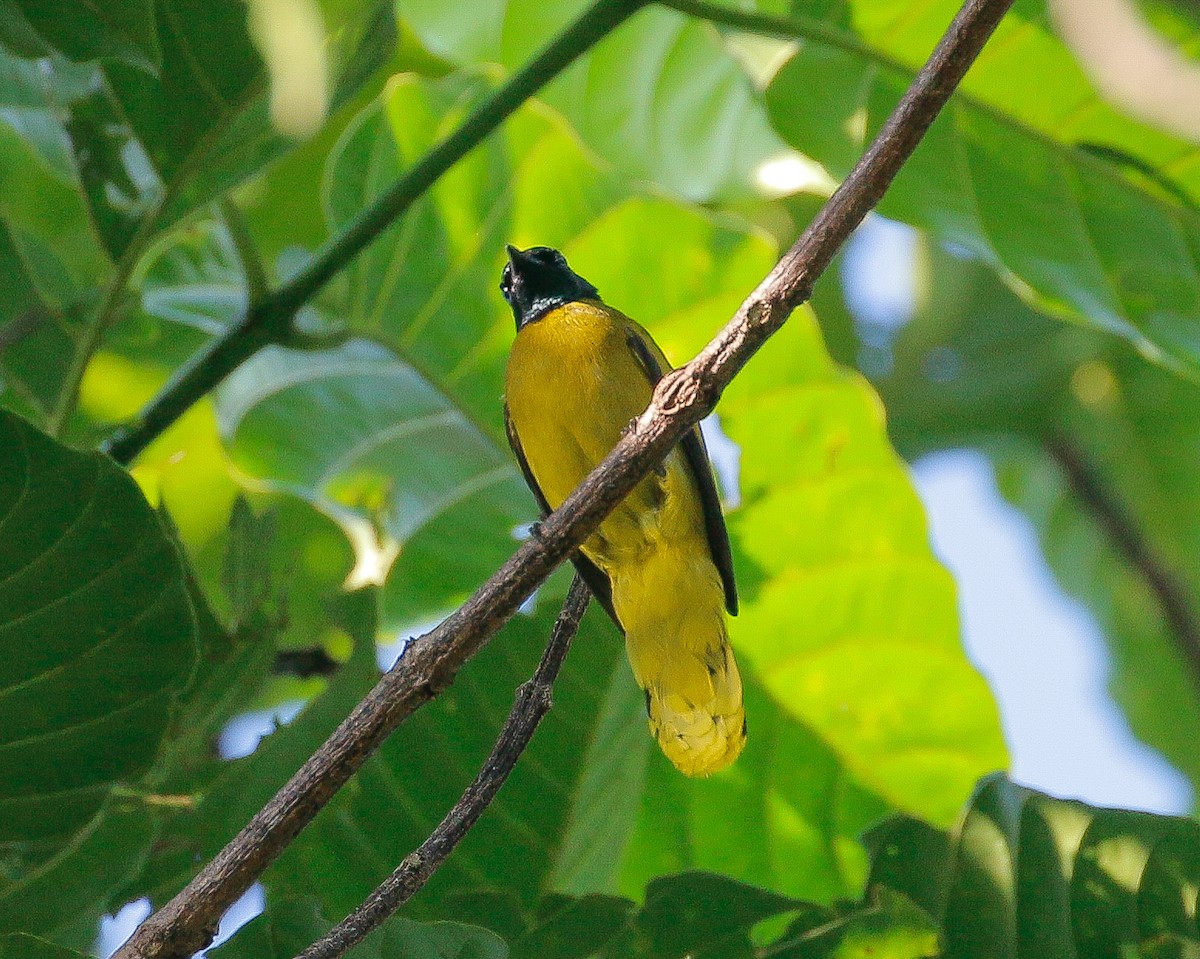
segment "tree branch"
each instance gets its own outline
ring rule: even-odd
[[[424,885],[484,812],[506,780],[551,705],[552,688],[591,596],[586,585],[576,574],[541,659],[532,677],[517,690],[516,700],[493,749],[474,781],[430,836],[345,919],[300,954],[296,959],[337,959],[383,923]]]
[[[604,460],[477,592],[436,628],[412,644],[400,662],[382,678],[323,745],[245,827],[175,898],[151,916],[116,955],[120,959],[182,959],[206,944],[218,918],[299,833],[400,722],[451,684],[458,669],[507,621],[531,592],[584,541],[599,523],[711,408],[738,371],[809,295],[814,282],[846,239],[879,199],[925,133],[1013,0],[967,0],[938,46],[854,170],[788,252],[707,347],[694,360],[660,380],[649,407]]]
[[[434,147],[316,255],[304,269],[285,284],[255,302],[252,298],[243,316],[206,349],[190,359],[132,423],[119,428],[101,447],[117,461],[125,466],[193,404],[264,346],[285,341],[295,313],[429,189],[445,172],[479,144],[530,97],[650,0],[596,0],[595,4],[521,70],[479,105],[451,135]]]
[[[1152,591],[1175,640],[1177,648],[1187,664],[1195,687],[1200,690],[1200,618],[1191,603],[1192,590],[1157,552],[1139,528],[1134,517],[1103,477],[1097,464],[1066,434],[1057,432],[1045,441],[1045,448],[1061,469],[1073,493],[1089,512],[1128,563],[1140,573]]]

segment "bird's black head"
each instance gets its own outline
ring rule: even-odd
[[[512,308],[518,330],[559,306],[575,301],[600,298],[597,289],[590,283],[572,271],[560,251],[545,247],[535,247],[522,251],[510,245],[506,247],[510,259],[503,269],[500,290]]]

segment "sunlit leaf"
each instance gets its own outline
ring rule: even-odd
[[[630,179],[650,179],[674,196],[698,201],[752,195],[755,171],[763,161],[787,151],[769,126],[756,90],[710,28],[674,12],[650,6],[584,56],[545,90],[544,99],[563,112],[588,145]],[[479,16],[467,17],[434,0],[397,0],[397,12],[430,51],[461,67],[496,62],[511,70],[521,66],[588,6],[578,0],[556,0],[533,7],[523,1],[490,0]]]

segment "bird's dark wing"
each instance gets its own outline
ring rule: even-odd
[[[577,549],[572,556],[572,561],[579,574],[597,600],[620,630],[625,632],[613,608],[611,583],[607,575]],[[547,516],[552,511],[533,475],[523,450],[520,440],[505,403],[504,414],[506,433],[512,450],[527,484],[537,501],[543,517]]]
[[[710,552],[723,584],[727,609],[732,616],[738,613],[738,600],[730,544],[711,465],[700,428],[696,426],[679,441],[684,457],[696,484],[701,500]],[[654,387],[670,367],[665,357],[641,327],[630,321],[627,330],[627,342]]]

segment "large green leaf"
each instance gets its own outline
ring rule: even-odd
[[[221,390],[218,411],[223,434],[240,471],[267,480],[276,487],[311,499],[340,521],[359,545],[360,563],[375,555],[380,565],[376,578],[385,574],[396,548],[401,555],[388,587],[388,613],[394,621],[426,619],[465,597],[514,548],[513,528],[532,519],[520,477],[512,461],[447,398],[383,347],[357,339],[334,351],[301,353],[270,349],[241,368]]]
[[[98,454],[81,454],[62,447],[14,415],[0,411],[0,530],[9,546],[0,557],[0,644],[5,649],[0,677],[0,806],[4,808],[2,838],[9,840],[66,835],[92,816],[114,783],[138,777],[153,761],[176,695],[193,670],[196,652],[195,624],[178,549],[129,476]]]
[[[83,954],[71,949],[53,944],[42,939],[22,933],[0,936],[0,959],[85,959]]]
[[[882,213],[929,230],[938,239],[971,251],[1050,314],[1083,320],[1126,337],[1148,356],[1194,375],[1200,370],[1200,282],[1195,261],[1200,242],[1200,213],[1157,183],[1073,145],[1076,130],[1065,143],[1049,138],[1019,111],[1050,102],[1065,109],[1079,98],[1060,98],[1053,68],[1014,67],[1008,57],[1013,50],[1027,59],[1037,30],[1023,29],[1018,19],[1006,34],[993,40],[989,91],[997,105],[986,105],[969,95],[959,95],[943,112],[880,205]],[[766,93],[772,120],[788,141],[842,176],[897,103],[912,75],[893,65],[885,52],[847,37],[845,44],[807,43],[777,74]],[[1018,77],[1023,89],[1035,84],[1046,94],[1040,97],[1014,95],[1003,82]],[[920,17],[931,8],[945,14],[946,3],[913,6],[924,37],[930,24]],[[1169,158],[1182,163],[1194,156],[1193,148],[1175,144]],[[1124,142],[1104,129],[1093,131],[1107,146]],[[810,109],[813,90],[822,90],[820,110]],[[887,33],[903,32],[903,17]]]
[[[36,861],[27,861],[18,876],[0,881],[0,932],[29,932],[47,936],[71,938],[72,930],[97,922],[100,916],[120,905],[119,890],[141,871],[157,835],[158,819],[139,797],[122,797],[111,800],[98,815],[52,854]],[[48,810],[47,815],[56,815],[58,811]]]
[[[486,929],[455,922],[418,923],[395,916],[346,954],[354,959],[506,959],[508,951],[503,940]],[[290,959],[327,931],[330,924],[323,919],[318,903],[310,898],[295,898],[269,904],[264,914],[251,921],[229,941],[208,953],[216,959]]]
[[[153,0],[22,0],[8,0],[3,16],[23,16],[25,23],[51,48],[74,60],[116,60],[149,72],[156,71],[160,58]],[[5,30],[6,36],[14,27]]]
[[[566,859],[575,871],[590,870],[595,880],[608,886],[627,838],[642,786],[648,737],[642,716],[616,729],[596,725],[610,691],[608,680],[623,657],[619,637],[596,608],[586,618],[554,695],[554,707],[492,806],[415,901],[415,909],[426,915],[450,892],[483,887],[509,890],[531,902],[545,889],[550,873]],[[557,611],[552,603],[542,602],[535,617],[518,616],[462,671],[453,688],[407,721],[310,827],[280,863],[270,887],[304,891],[317,871],[324,877],[319,894],[329,915],[341,915],[353,908],[439,822],[480,768],[512,703],[515,688],[532,673]],[[601,783],[586,779],[593,767],[607,778]],[[605,802],[609,819],[597,815]],[[619,679],[631,682],[624,669]],[[599,741],[602,731],[613,738]]]
[[[638,15],[581,58],[544,91],[545,99],[563,112],[589,146],[632,180],[650,179],[674,196],[696,201],[749,196],[755,170],[764,160],[787,151],[768,125],[757,92],[709,27],[671,11],[651,7]],[[457,67],[499,62],[507,69],[519,68],[588,6],[578,0],[557,0],[539,5],[535,16],[527,3],[488,0],[474,17],[431,0],[396,0],[397,13],[429,50]]]
[[[1200,197],[1200,156],[1195,145],[1125,114],[1098,91],[1056,31],[1046,0],[1017,0],[963,80],[963,90],[974,99],[1053,140],[1067,145],[1097,144],[1135,156],[1165,174],[1194,197]],[[776,5],[790,8],[790,13],[816,17],[856,35],[873,49],[915,70],[923,63],[960,7],[954,0],[850,0],[842,5],[823,0],[784,0]],[[1181,10],[1157,17],[1159,26],[1169,32],[1182,52],[1194,51],[1200,38],[1200,25],[1186,3]]]
[[[985,779],[947,842],[926,825],[901,817],[887,821],[867,838],[875,857],[870,881],[908,895],[940,922],[946,958],[1072,959],[1159,955],[1151,950],[1170,943],[1191,951],[1200,947],[1196,913],[1196,882],[1200,872],[1200,825],[1191,820],[1120,810],[1100,809],[1039,794],[998,776]]]
[[[1053,323],[1026,306],[978,265],[934,250],[928,272],[935,278],[930,297],[895,343],[893,372],[879,380],[897,442],[910,457],[937,448],[978,445],[994,459],[1002,491],[1032,518],[1061,586],[1088,605],[1113,654],[1112,690],[1137,735],[1163,753],[1198,784],[1200,768],[1188,730],[1200,721],[1197,687],[1143,570],[1137,569],[1069,481],[1055,451],[1063,441],[1071,444],[1089,461],[1098,481],[1186,593],[1185,603],[1200,592],[1200,574],[1193,559],[1200,547],[1195,478],[1198,469],[1200,389],[1143,360],[1116,338]]]

